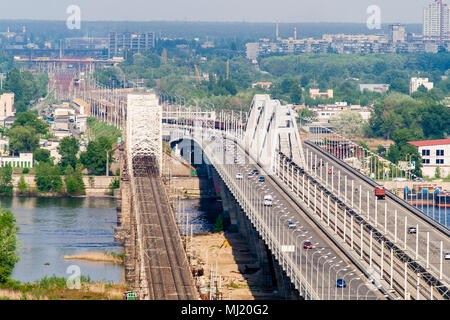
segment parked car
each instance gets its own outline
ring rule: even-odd
[[[416,227],[412,226],[408,228],[408,233],[411,234],[416,234],[417,230]]]
[[[309,241],[305,241],[304,244],[304,249],[312,249],[312,243]]]
[[[243,177],[242,173],[237,173],[236,175],[236,179],[243,179]]]
[[[336,283],[336,287],[339,288],[346,288],[346,281],[344,279],[338,278],[340,279],[337,279]]]
[[[260,176],[258,180],[260,182],[264,182],[265,180],[264,176]]]

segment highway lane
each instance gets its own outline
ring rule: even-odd
[[[314,148],[304,143],[304,151],[308,154],[307,159],[309,170],[316,177],[326,185],[328,181],[328,189],[333,189],[336,194],[340,194],[341,199],[346,198],[346,204],[354,208],[357,212],[361,212],[362,216],[367,219],[382,232],[384,232],[388,237],[402,248],[404,248],[404,240],[406,236],[407,253],[414,259],[416,256],[416,247],[418,256],[422,260],[421,263],[426,268],[426,259],[428,250],[429,265],[432,269],[435,276],[438,276],[442,267],[443,281],[448,285],[448,279],[450,276],[450,261],[443,259],[440,246],[442,241],[444,253],[450,251],[450,239],[446,235],[432,227],[432,226],[392,200],[386,197],[386,200],[376,200],[374,193],[374,188],[366,182],[361,180],[354,174],[344,168],[328,157],[324,156]],[[410,234],[404,230],[414,225],[418,230],[418,234]],[[333,167],[334,172],[330,175],[327,171]],[[429,247],[427,251],[427,238],[429,235]],[[323,160],[324,166],[316,166]],[[311,169],[312,163],[316,165],[312,171]],[[313,155],[311,163],[311,154]]]
[[[350,293],[350,299],[375,299],[382,297],[379,292],[374,290],[374,286],[368,283],[364,276],[360,274],[348,259],[314,224],[284,192],[270,179],[266,176],[266,181],[262,182],[258,181],[259,174],[248,178],[248,173],[255,169],[262,170],[257,165],[251,164],[247,156],[231,141],[227,139],[227,150],[225,154],[225,165],[235,178],[238,173],[243,174],[243,179],[238,179],[239,187],[249,195],[252,202],[262,210],[264,219],[273,229],[285,246],[293,246],[291,256],[300,266],[302,272],[321,296],[325,299],[348,299]],[[269,194],[273,197],[273,207],[263,207],[264,196]],[[347,284],[347,288],[336,288],[336,282],[337,278],[343,278]],[[220,139],[216,139],[212,144],[216,151],[223,147]],[[313,249],[303,249],[303,243],[308,240],[312,242]],[[296,223],[296,228],[292,229],[288,227],[288,220]],[[237,158],[237,163],[233,163],[235,153]]]

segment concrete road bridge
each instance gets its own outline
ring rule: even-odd
[[[365,172],[348,163],[349,153],[345,156],[336,146],[336,135],[328,129],[324,132],[312,131],[305,139],[301,140],[293,109],[266,95],[255,95],[248,113],[219,113],[170,104],[155,94],[116,93],[98,89],[76,93],[75,98],[89,100],[91,115],[122,128],[126,133],[125,160],[121,179],[130,185],[121,198],[132,208],[132,215],[125,223],[130,229],[124,230],[126,241],[134,243],[133,252],[126,261],[129,274],[134,274],[136,288],[140,290],[143,298],[169,298],[151,292],[158,284],[155,270],[170,269],[166,277],[160,273],[159,277],[166,286],[173,288],[171,297],[182,299],[195,297],[192,281],[171,208],[159,179],[161,173],[162,139],[178,144],[179,148],[193,154],[192,161],[207,161],[219,175],[301,296],[307,299],[449,299],[450,263],[444,259],[443,252],[450,250],[449,230],[388,191],[386,200],[376,200],[373,191],[376,182],[365,176]],[[155,265],[150,255],[153,251],[167,254]],[[370,163],[370,156],[357,149],[359,162]],[[100,99],[112,104],[114,108],[102,109]],[[409,226],[416,226],[416,234],[407,233]],[[157,218],[150,218],[156,211],[144,205],[156,206]],[[161,241],[148,241],[156,234]],[[346,281],[346,288],[340,287],[342,280]],[[265,200],[267,195],[270,199],[270,205]]]

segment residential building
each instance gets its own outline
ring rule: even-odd
[[[406,32],[405,25],[401,24],[392,24],[388,26],[388,35],[389,43],[394,44],[400,42],[402,43],[406,41]]]
[[[255,60],[258,58],[259,54],[259,44],[257,43],[247,43],[246,46],[246,58],[249,60]]]
[[[124,51],[129,50],[134,54],[150,49],[155,47],[155,33],[151,32],[141,33],[135,33],[127,32],[123,33],[111,32],[110,31],[108,39],[108,59],[118,55],[122,55]]]
[[[334,91],[331,89],[330,89],[325,92],[320,92],[320,89],[312,89],[312,87],[309,91],[310,97],[314,99],[318,98],[322,98],[329,99],[333,98]]]
[[[334,104],[320,105],[314,108],[309,109],[317,113],[317,123],[325,124],[330,123],[330,121],[342,112],[347,111],[351,111],[359,113],[361,116],[363,121],[368,121],[370,117],[371,113],[371,107],[363,107],[359,105],[349,105],[345,102],[338,102]]]
[[[433,88],[433,82],[429,82],[429,79],[427,78],[411,78],[410,83],[410,94],[418,90],[419,87],[423,85],[427,90],[429,90]]]
[[[441,43],[450,39],[449,26],[449,9],[447,5],[443,3],[443,0],[435,0],[424,8],[423,15],[423,41],[436,41]]]
[[[0,96],[0,121],[3,121],[2,122],[7,118],[15,115],[14,102],[14,93],[5,93],[1,95]]]
[[[436,168],[439,168],[441,177],[447,177],[450,173],[450,139],[441,139],[437,140],[413,141],[407,143],[417,147],[418,151],[422,158],[422,175],[429,177],[434,177],[436,172]]]

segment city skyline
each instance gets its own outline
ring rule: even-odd
[[[277,22],[282,23],[323,22],[365,23],[371,14],[366,12],[369,6],[375,5],[380,8],[381,24],[397,23],[423,23],[423,9],[433,0],[401,0],[397,1],[381,0],[346,0],[338,2],[330,0],[319,0],[314,2],[304,1],[280,0],[276,2],[249,0],[243,1],[233,0],[225,2],[213,2],[206,0],[192,0],[188,2],[180,0],[168,0],[163,3],[148,2],[143,0],[130,0],[126,2],[115,0],[98,0],[94,2],[86,0],[41,0],[38,7],[32,0],[19,0],[12,2],[0,3],[0,19],[51,20],[65,20],[71,15],[66,11],[69,6],[76,5],[80,8],[82,21],[161,21],[248,22]]]

